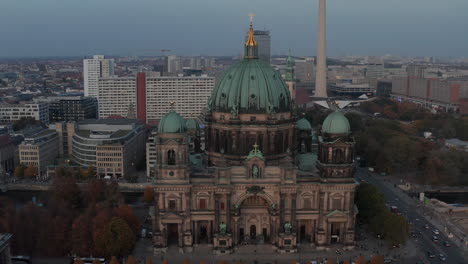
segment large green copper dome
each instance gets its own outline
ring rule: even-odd
[[[350,129],[350,124],[348,120],[343,113],[339,111],[336,111],[327,116],[322,125],[322,132],[330,134],[348,134],[351,132]]]
[[[161,120],[159,124],[158,131],[160,133],[182,133],[186,131],[186,121],[177,113],[172,110],[164,116]]]
[[[287,87],[280,74],[269,65],[255,58],[249,58],[245,57],[243,60],[235,64],[229,69],[224,74],[216,86],[212,93],[210,107],[212,111],[238,113],[270,113],[286,112],[291,110],[291,98]]]

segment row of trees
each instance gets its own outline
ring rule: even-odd
[[[365,120],[358,115],[348,115],[351,125],[361,127],[354,133],[356,141],[356,153],[365,159],[368,166],[374,167],[377,171],[389,173],[396,172],[400,173],[406,176],[408,180],[412,180],[422,184],[468,185],[468,180],[465,176],[468,172],[468,153],[462,151],[450,150],[444,149],[442,144],[416,136],[418,130],[414,127],[418,124],[403,124],[397,121],[381,119],[369,119]]]
[[[371,232],[378,236],[382,237],[393,245],[404,244],[407,240],[409,232],[409,225],[407,221],[403,216],[394,214],[390,212],[385,203],[385,200],[383,196],[373,185],[366,183],[362,183],[357,187],[355,201],[359,211],[358,218],[361,222],[368,225]]]
[[[438,138],[459,138],[457,139],[468,141],[468,116],[460,117],[445,113],[439,113],[433,114],[416,104],[409,102],[399,102],[389,99],[377,99],[377,100],[366,102],[360,105],[361,110],[370,114],[379,113],[385,117],[392,120],[410,121],[414,121],[414,126],[418,135],[422,135],[423,132],[431,132]]]
[[[10,200],[2,197],[0,203],[0,232],[8,232],[13,234],[11,249],[13,254],[40,256],[62,256],[69,255],[88,256],[92,255],[109,257],[114,256],[122,257],[128,255],[133,248],[140,228],[140,222],[130,206],[123,204],[116,182],[107,183],[102,180],[89,180],[85,191],[81,190],[72,177],[57,177],[54,181],[49,192],[42,197],[43,205],[29,203],[22,207],[18,207]]]
[[[20,164],[15,168],[14,175],[16,177],[22,179],[24,178],[33,179],[38,176],[38,168],[33,165],[25,166],[24,164]]]

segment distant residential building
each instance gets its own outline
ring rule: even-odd
[[[97,174],[100,177],[110,176],[114,178],[118,178],[124,176],[132,170],[136,168],[137,163],[142,162],[145,151],[145,146],[146,134],[144,125],[135,120],[123,119],[109,119],[105,120],[86,120],[78,122],[68,122],[65,129],[62,125],[54,128],[59,131],[69,131],[60,135],[62,137],[61,142],[67,142],[69,154],[71,149],[71,159],[79,165],[87,167],[92,166],[96,168]]]
[[[255,40],[257,41],[258,49],[258,56],[260,60],[265,62],[266,63],[270,64],[271,56],[271,40],[270,31],[262,30],[255,30],[254,33]],[[247,40],[248,34],[247,32],[245,39]]]
[[[137,79],[134,77],[114,77],[100,78],[98,84],[98,91],[99,97],[98,101],[99,107],[99,119],[104,119],[106,118],[119,116],[120,117],[127,117],[128,112],[131,105],[136,106],[136,97]]]
[[[12,235],[7,233],[1,233],[0,236],[0,263],[5,264],[11,264],[10,245],[10,241],[12,237]]]
[[[58,132],[51,130],[47,129],[38,133],[24,139],[24,140],[19,146],[19,155],[20,163],[27,166],[32,165],[37,168],[40,175],[45,174],[47,166],[55,164],[55,160],[59,154],[59,141]]]
[[[42,122],[45,124],[49,124],[49,107],[47,103],[24,103],[22,104],[0,104],[0,123],[8,123],[16,121],[23,117],[25,118],[29,117]]]
[[[35,101],[45,102],[49,102],[49,118],[50,122],[72,121],[76,121],[88,119],[93,119],[97,118],[97,110],[98,108],[97,99],[93,97],[73,96],[52,96],[54,97],[49,97],[37,99]]]
[[[135,77],[120,77],[100,78],[99,83],[99,118],[104,119],[114,117],[127,117],[131,109],[136,109],[136,118],[148,124],[153,124],[158,122],[170,108],[170,102],[174,102],[176,110],[183,116],[187,118],[191,116],[199,116],[206,106],[209,97],[215,85],[215,78],[204,75],[198,76],[156,76],[150,73],[140,73]]]
[[[385,73],[384,70],[384,65],[382,64],[370,64],[366,66],[365,73],[365,77],[369,79],[378,79],[383,78]]]
[[[83,62],[84,91],[84,96],[98,97],[98,79],[104,77],[108,77],[114,75],[114,59],[105,59],[103,55],[94,55],[92,59],[84,59]]]
[[[3,170],[4,172],[11,173],[13,172],[16,166],[16,161],[17,159],[15,155],[16,153],[16,146],[11,136],[7,134],[3,134],[5,135],[0,135],[0,166]]]
[[[424,78],[425,76],[426,66],[416,65],[408,65],[406,69],[407,75],[408,77],[415,78]]]
[[[468,93],[468,86],[466,82],[451,82],[446,80],[434,79],[414,78],[408,77],[410,78],[396,78],[392,80],[392,92],[391,97],[402,100],[408,100],[428,108],[441,108],[447,111],[458,111],[460,106]]]
[[[306,82],[304,83],[311,82],[315,79],[314,64],[314,60],[312,59],[296,59],[295,62],[295,75],[296,79],[300,82]]]

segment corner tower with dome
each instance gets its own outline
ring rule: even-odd
[[[153,216],[153,241],[156,251],[163,250],[171,244],[179,246],[182,251],[190,251],[198,244],[210,244],[216,253],[228,253],[236,250],[245,243],[269,243],[279,252],[294,252],[299,244],[310,244],[318,250],[326,248],[335,243],[347,247],[353,247],[355,215],[354,198],[355,182],[353,178],[354,168],[352,163],[354,143],[347,118],[341,113],[336,112],[327,117],[322,126],[322,130],[317,133],[310,122],[304,118],[297,118],[288,87],[278,72],[258,59],[257,45],[251,21],[243,59],[226,71],[215,87],[209,100],[204,123],[204,149],[200,148],[201,137],[200,124],[195,119],[185,120],[173,110],[161,120],[155,141],[156,151],[156,165],[152,174],[155,193]]]

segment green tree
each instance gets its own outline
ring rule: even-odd
[[[114,217],[104,228],[102,232],[98,235],[95,244],[97,252],[105,256],[122,256],[126,255],[131,252],[134,246],[135,242],[135,236],[133,232],[130,228],[125,221],[118,217]]]
[[[382,194],[378,192],[378,190],[372,185],[368,183],[362,183],[357,187],[355,200],[359,211],[358,216],[363,222],[367,223],[374,217],[379,214],[386,209],[385,200]]]
[[[409,226],[407,221],[404,217],[400,215],[391,214],[384,220],[384,238],[388,241],[393,245],[398,245],[403,244],[407,241],[409,230]]]

